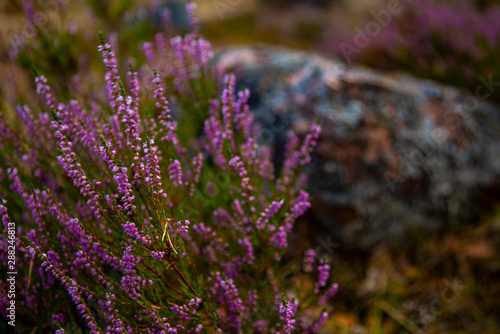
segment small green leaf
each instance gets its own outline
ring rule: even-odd
[[[58,116],[56,111],[54,107],[51,107],[50,110],[51,114],[55,121],[56,120],[60,125],[61,121],[61,120],[59,116]]]
[[[101,45],[105,45],[106,43],[106,41],[104,37],[103,32],[102,30],[99,30],[99,39],[101,43]]]

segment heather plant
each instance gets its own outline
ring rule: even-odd
[[[33,63],[50,80],[52,89],[59,93],[69,92],[74,95],[76,90],[86,89],[83,85],[90,80],[81,76],[93,71],[96,64],[97,55],[84,51],[95,47],[98,35],[87,29],[81,29],[87,25],[111,32],[109,41],[115,49],[119,49],[121,56],[125,58],[132,57],[139,58],[139,50],[136,46],[139,41],[151,39],[161,28],[165,36],[171,37],[175,34],[180,32],[172,17],[173,12],[167,8],[162,8],[158,2],[154,2],[151,6],[143,8],[134,8],[131,1],[126,0],[114,1],[82,1],[52,0],[46,1],[35,0],[31,1],[13,1],[25,13],[25,23],[21,31],[17,33],[10,31],[7,36],[11,47],[9,54],[11,61],[30,71]],[[151,18],[156,17],[158,22],[152,25]],[[187,16],[184,10],[183,15],[177,14],[177,16]]]
[[[26,18],[26,23],[22,32],[18,34],[11,33],[10,37],[11,47],[11,57],[16,59],[19,64],[24,68],[29,69],[34,59],[37,59],[37,65],[42,71],[51,73],[51,78],[62,85],[68,85],[70,77],[76,73],[78,62],[78,56],[82,51],[82,45],[78,43],[74,43],[75,33],[74,28],[68,26],[68,29],[60,29],[60,25],[71,25],[66,19],[66,6],[56,1],[53,1],[53,11],[58,13],[50,16],[47,14],[44,16],[40,15],[41,11],[35,3],[27,2],[18,5],[23,7]]]
[[[301,140],[292,132],[285,150],[283,168],[274,169],[272,149],[257,141],[259,130],[247,105],[249,90],[236,91],[234,75],[221,73],[210,65],[211,46],[199,33],[193,13],[193,4],[188,4],[192,32],[168,39],[162,34],[156,35],[154,43],[144,43],[141,48],[146,61],[140,65],[122,66],[112,46],[102,35],[98,51],[102,57],[104,82],[79,82],[90,89],[82,91],[56,91],[45,75],[35,70],[36,104],[17,104],[15,114],[0,118],[0,214],[2,221],[0,240],[1,277],[15,270],[15,328],[8,324],[11,287],[4,279],[0,283],[1,314],[7,319],[0,328],[23,332],[93,333],[315,333],[329,316],[325,307],[338,288],[331,282],[329,261],[309,249],[293,273],[282,259],[289,246],[288,239],[296,220],[310,205],[301,168],[309,162],[320,133],[320,126],[312,122],[310,133]],[[74,80],[90,80],[91,76],[81,73]]]
[[[420,76],[436,80],[474,91],[477,85],[477,76],[490,77],[492,81],[496,81],[500,72],[500,65],[497,55],[500,48],[500,7],[495,2],[479,1],[464,1],[450,0],[446,1],[426,0],[417,1],[401,1],[401,7],[403,11],[399,14],[390,16],[377,35],[369,38],[369,45],[349,55],[350,58],[376,68],[393,69],[399,70],[404,69]],[[344,58],[343,51],[339,43],[333,51]],[[369,18],[374,21],[374,16]]]

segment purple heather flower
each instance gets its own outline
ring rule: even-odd
[[[151,251],[151,257],[157,260],[161,260],[165,254],[165,252],[159,252]]]
[[[247,103],[249,99],[250,95],[250,91],[246,88],[245,90],[238,92],[238,99],[233,103],[234,117],[235,129],[238,131],[242,131],[245,139],[250,137],[250,126],[253,120],[253,114],[250,113],[249,107]]]
[[[192,182],[190,192],[190,193],[191,198],[194,194],[195,189],[195,185],[199,182],[201,174],[201,171],[203,163],[203,155],[204,154],[200,153],[199,154],[195,156],[192,160],[192,168],[191,166],[192,172]]]
[[[251,313],[253,313],[257,312],[257,301],[259,297],[258,296],[257,290],[252,290],[248,291],[248,301],[246,305],[247,307],[247,317],[249,317]]]
[[[45,99],[46,104],[49,109],[51,108],[55,108],[56,104],[52,91],[50,87],[47,83],[47,81],[46,77],[42,75],[43,76],[36,77],[35,80],[37,93],[43,96]]]
[[[245,216],[245,214],[242,208],[242,203],[237,199],[236,198],[233,202],[233,207],[236,213],[241,217]]]
[[[253,192],[253,188],[250,184],[250,178],[248,177],[248,173],[244,165],[239,156],[235,156],[229,161],[229,165],[233,167],[238,174],[238,175],[241,179],[242,196],[244,197],[248,197],[249,202],[253,201],[254,197],[249,195]]]
[[[284,191],[284,186],[289,184],[292,180],[294,169],[298,166],[299,160],[299,156],[300,152],[296,151],[299,143],[299,138],[294,132],[290,131],[288,134],[288,140],[285,147],[285,151],[284,155],[285,159],[283,167],[282,176],[280,180],[278,180],[278,187],[280,187],[280,191]]]
[[[228,313],[224,315],[225,321],[229,326],[229,330],[232,332],[238,332],[241,328],[241,319],[242,313],[244,309],[241,298],[239,297],[239,293],[232,279],[224,279],[219,271],[216,274],[211,276],[214,286],[210,289],[213,296],[218,296],[218,301],[227,307]]]
[[[193,181],[195,184],[198,183],[200,178],[202,166],[203,164],[203,155],[204,154],[200,153],[194,157],[192,162],[193,170]]]
[[[168,48],[167,44],[168,44],[166,40],[165,35],[161,33],[157,33],[155,36],[155,39],[157,47],[159,54],[168,54]],[[170,12],[170,10],[166,9],[166,12]]]
[[[266,146],[260,148],[257,160],[255,163],[258,174],[264,178],[271,180],[275,179],[274,178],[274,166],[272,160],[272,152],[270,148]]]
[[[173,312],[178,314],[180,317],[180,319],[187,322],[191,320],[191,316],[189,315],[189,311],[187,306],[185,305],[180,306],[178,305],[174,305],[174,306],[170,308]]]
[[[25,8],[23,8],[26,14],[26,16],[30,25],[38,25],[40,22],[37,14],[33,8],[31,3],[26,3],[22,6]]]
[[[211,115],[204,123],[204,130],[207,140],[207,144],[205,149],[214,156],[215,161],[221,168],[225,169],[226,160],[223,153],[223,144],[224,142],[222,126],[215,116]]]
[[[281,248],[285,248],[288,246],[287,241],[287,234],[285,230],[284,226],[280,226],[277,231],[270,239],[270,245],[273,247]]]
[[[325,286],[330,274],[330,266],[325,259],[321,259],[318,268],[319,275],[318,277],[318,281],[315,287],[314,293],[317,294],[319,293],[320,289],[321,288]]]
[[[257,161],[257,148],[258,148],[257,144],[254,139],[255,138],[248,138],[243,144],[241,148],[242,154],[243,160],[244,158],[245,163],[251,166],[254,165]]]
[[[135,224],[136,223],[130,222],[128,222],[121,225],[123,227],[126,234],[129,238],[136,240],[141,242],[142,244],[147,245],[151,244],[151,242],[147,237],[142,234],[144,233],[140,233]]]
[[[99,220],[101,219],[100,209],[95,201],[97,195],[87,177],[81,167],[80,163],[76,162],[76,155],[72,150],[72,143],[67,138],[65,134],[67,127],[66,125],[59,125],[56,121],[52,122],[52,126],[55,130],[54,136],[59,140],[59,146],[62,154],[57,157],[59,163],[66,171],[69,177],[73,180],[73,184],[79,189],[81,194],[91,201],[88,203],[95,217]]]
[[[21,121],[23,122],[27,132],[35,136],[38,140],[33,142],[35,148],[40,148],[49,143],[52,144],[53,140],[49,134],[46,130],[45,123],[43,125],[41,124],[42,114],[39,115],[38,120],[29,107],[25,105],[25,106],[16,106],[17,113]],[[43,129],[43,131],[40,130]]]
[[[310,250],[305,251],[303,264],[303,268],[305,272],[312,272],[313,270],[313,265],[315,260],[316,252],[312,249],[308,249]]]
[[[35,258],[36,254],[34,248],[30,246],[29,245],[26,249],[27,251],[30,255],[32,259]]]
[[[310,154],[316,145],[321,131],[321,127],[317,124],[313,124],[311,127],[310,133],[307,134],[303,144],[300,149],[301,157],[300,164],[303,165],[310,162],[311,159]]]
[[[177,227],[179,227],[178,233],[181,235],[189,233],[188,232],[188,231],[190,223],[188,220],[184,220],[182,223],[182,221],[178,221],[176,224]]]
[[[285,297],[282,303],[280,304],[279,309],[279,313],[283,315],[283,319],[284,323],[283,326],[283,330],[285,334],[290,334],[295,328],[295,324],[296,320],[294,319],[297,308],[298,303],[296,300],[290,301],[291,300],[286,301]]]
[[[211,197],[215,196],[216,192],[214,185],[212,182],[208,181],[206,184],[206,189],[208,193],[209,196]]]
[[[7,143],[11,144],[15,142],[13,133],[11,131],[5,122],[3,118],[3,114],[0,114],[0,149],[3,149]],[[23,109],[19,107],[18,107],[18,109]],[[1,172],[0,175],[2,174]]]
[[[90,259],[86,253],[82,251],[78,251],[76,254],[76,258],[74,261],[74,265],[77,266],[81,266],[89,270],[91,274],[101,282],[104,286],[108,288],[112,288],[112,283],[106,278],[104,276],[101,271],[97,269],[96,263]]]
[[[66,288],[72,298],[73,302],[77,305],[77,308],[82,315],[84,319],[88,320],[87,324],[91,330],[90,333],[101,333],[97,329],[98,327],[95,320],[90,311],[84,304],[84,299],[81,297],[80,290],[75,280],[68,278],[65,274],[60,271],[47,260],[47,255],[40,251],[40,257],[43,261],[41,266],[45,267],[45,271],[49,271],[53,277],[59,280]]]
[[[214,217],[215,223],[220,227],[231,227],[236,226],[235,222],[233,218],[230,213],[227,210],[220,208],[216,210],[215,210],[213,215]]]
[[[139,86],[138,73],[136,72],[131,69],[126,73],[129,77],[131,89],[130,90],[131,94],[134,99],[134,103],[133,107],[135,111],[134,116],[135,114],[135,123],[138,124],[140,123],[139,112],[138,114],[139,106],[139,90],[140,90]]]
[[[269,282],[274,291],[277,291],[277,283],[274,276],[273,270],[270,269],[270,268],[266,271],[269,281]]]
[[[200,59],[199,59],[201,63],[200,66],[206,65],[212,59],[214,54],[213,55],[212,47],[210,42],[201,37],[198,40],[198,46],[200,54]]]
[[[106,89],[109,101],[109,104],[112,109],[114,109],[118,106],[117,99],[120,95],[119,86],[119,76],[117,66],[117,62],[115,57],[115,53],[111,49],[111,44],[107,43],[103,43],[98,47],[98,51],[102,52],[102,56],[106,69],[105,77],[106,85]]]
[[[169,179],[174,182],[173,183],[174,187],[178,187],[182,185],[183,183],[183,175],[180,162],[177,160],[175,160],[170,164],[169,169]]]
[[[153,44],[150,42],[144,42],[142,46],[143,46],[144,55],[150,64],[156,64],[156,62],[153,50]]]
[[[135,99],[131,96],[127,96],[124,100],[121,96],[116,100],[120,102],[117,115],[120,117],[120,122],[125,125],[125,129],[123,132],[125,135],[126,145],[136,152],[136,156],[140,149],[140,145],[141,139],[139,136],[139,112],[137,104],[137,99],[133,100]]]
[[[328,318],[329,315],[328,312],[324,311],[321,315],[319,319],[306,331],[303,333],[308,334],[313,334],[317,332],[317,331],[324,323]]]
[[[155,105],[159,109],[161,110],[159,117],[159,123],[163,126],[159,129],[160,137],[160,141],[168,141],[172,143],[180,157],[184,152],[180,145],[176,132],[177,128],[177,123],[171,120],[171,112],[169,108],[169,103],[164,94],[164,90],[161,83],[161,80],[157,72],[154,72],[154,77],[152,81],[156,86],[154,92],[154,96],[157,101]]]
[[[116,152],[113,148],[111,142],[107,141],[105,146],[100,146],[99,148],[101,157],[103,161],[107,163],[109,168],[113,174],[113,178],[117,184],[119,193],[122,194],[121,199],[124,205],[119,205],[115,206],[120,210],[124,210],[130,216],[136,208],[134,201],[135,197],[133,193],[131,181],[130,183],[127,172],[129,168],[116,166],[115,157]],[[118,195],[115,196],[117,199]]]
[[[245,250],[246,252],[246,256],[243,258],[242,259],[243,262],[250,264],[252,264],[255,259],[254,253],[253,252],[253,248],[251,243],[248,238],[238,239],[238,244],[242,246]]]
[[[275,214],[276,214],[283,204],[285,200],[281,199],[283,200],[278,200],[274,201],[266,208],[264,212],[262,212],[256,222],[256,227],[259,229],[264,229],[268,223],[270,218]],[[271,230],[275,227],[273,226],[272,226]]]
[[[28,193],[24,190],[24,188],[19,178],[17,168],[9,168],[8,167],[7,172],[9,178],[12,182],[10,186],[11,190],[12,190],[23,198],[26,202],[29,197]]]
[[[172,47],[178,63],[178,67],[176,69],[174,74],[177,78],[183,82],[188,82],[189,78],[185,62],[184,51],[184,47],[183,38],[180,36],[175,36],[169,41]],[[180,85],[176,85],[176,87],[181,88],[180,93],[183,93],[184,89]]]
[[[235,76],[232,74],[226,74],[224,78],[224,85],[225,87],[222,93],[222,110],[223,124],[225,125],[224,134],[224,138],[228,139],[231,144],[231,149],[236,150],[234,141],[233,126],[233,111],[232,109],[234,100],[235,84]]]
[[[143,143],[143,149],[145,156],[146,161],[147,161],[144,172],[145,172],[145,181],[151,188],[153,196],[162,197],[167,197],[167,195],[162,188],[162,182],[161,173],[159,165],[159,158],[157,152],[158,148],[154,144],[154,140],[150,139],[148,143]]]
[[[156,107],[161,110],[160,119],[160,124],[161,124],[166,127],[166,123],[171,117],[171,113],[169,107],[169,103],[165,96],[164,95],[164,90],[161,84],[162,82],[158,74],[159,73],[155,73],[152,81],[156,86],[155,90],[154,91],[154,97],[158,100],[156,103]]]
[[[309,199],[309,195],[306,191],[300,190],[300,191],[295,200],[292,201],[290,209],[285,215],[285,224],[284,224],[286,231],[290,231],[293,227],[293,223],[299,216],[303,215],[310,206]]]
[[[318,305],[322,306],[324,305],[337,293],[339,285],[336,283],[334,283],[328,291],[322,296],[318,302]]]
[[[255,332],[260,334],[269,333],[268,326],[269,321],[265,320],[257,320],[254,325]]]
[[[298,166],[302,166],[310,162],[311,158],[310,154],[316,145],[322,128],[317,124],[312,124],[310,132],[307,134],[301,147],[297,150],[298,142],[298,137],[292,132],[289,133],[289,141],[285,149],[285,159],[282,173],[282,177],[278,181],[277,187],[281,191],[285,191],[285,186],[289,185],[293,180],[294,173]]]
[[[188,2],[190,3],[186,4],[186,10],[188,14],[190,24],[192,31],[197,31],[198,20],[194,14],[194,10],[197,8],[197,4],[193,2]]]
[[[142,296],[139,291],[140,291],[141,287],[146,285],[148,282],[139,276],[136,276],[136,270],[134,269],[135,265],[141,262],[141,258],[133,256],[131,253],[133,249],[133,245],[129,245],[124,251],[120,265],[123,269],[124,275],[121,279],[121,284],[125,292],[127,292],[132,299],[136,300]]]

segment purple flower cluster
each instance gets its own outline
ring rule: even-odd
[[[283,326],[283,330],[285,334],[290,334],[295,328],[295,324],[296,322],[294,318],[295,314],[297,310],[298,304],[297,300],[289,300],[287,301],[285,297],[283,297],[283,301],[280,305],[279,313],[283,315],[283,320],[284,324]]]
[[[117,62],[115,56],[114,51],[111,50],[111,44],[107,43],[102,38],[101,45],[98,47],[98,51],[102,52],[102,56],[106,69],[105,77],[106,87],[106,91],[109,98],[109,104],[112,109],[117,108],[117,100],[120,95],[119,88],[119,76],[117,66]]]
[[[326,305],[327,302],[337,293],[339,286],[337,283],[334,283],[331,287],[321,298],[318,302],[319,305],[322,306]]]
[[[317,284],[316,284],[314,292],[318,294],[321,288],[325,286],[329,277],[330,273],[330,265],[328,264],[327,263],[325,259],[321,259],[318,268],[319,275]]]
[[[156,197],[167,197],[167,195],[162,188],[161,175],[159,164],[159,158],[157,152],[157,148],[154,144],[154,140],[150,138],[150,141],[143,144],[143,149],[145,157],[146,163],[144,170],[145,177],[144,181],[151,187],[152,191],[152,195]]]
[[[297,181],[296,178],[295,172],[299,166],[303,166],[311,161],[310,153],[316,145],[321,131],[320,125],[312,123],[309,135],[308,133],[302,145],[298,148],[299,141],[298,137],[292,132],[289,133],[289,140],[285,149],[285,159],[283,168],[282,177],[277,181],[278,189],[283,192]]]
[[[241,316],[245,309],[245,308],[234,283],[233,279],[227,279],[223,278],[220,272],[218,272],[208,280],[213,281],[213,285],[210,290],[213,297],[216,297],[219,304],[225,306],[227,310],[224,316],[228,324],[228,329],[233,332],[240,330],[241,322]]]
[[[35,82],[39,105],[13,107],[19,120],[14,127],[0,118],[0,195],[6,199],[0,202],[0,215],[3,225],[0,236],[0,260],[8,262],[7,246],[11,241],[19,251],[17,289],[22,320],[34,324],[49,318],[43,328],[60,334],[68,330],[65,322],[80,317],[90,333],[206,333],[236,333],[240,332],[287,333],[316,330],[324,319],[315,319],[305,305],[323,306],[336,293],[337,285],[319,295],[328,282],[330,267],[324,260],[319,263],[317,287],[302,291],[283,280],[283,264],[280,260],[287,250],[289,235],[297,218],[309,208],[309,196],[300,186],[302,179],[299,168],[310,161],[311,150],[317,143],[320,127],[314,124],[303,140],[293,135],[287,148],[285,168],[275,176],[273,151],[255,140],[259,130],[248,105],[249,90],[237,91],[235,75],[219,73],[209,65],[212,52],[209,43],[201,37],[193,14],[194,4],[187,7],[193,32],[170,38],[170,47],[165,34],[156,34],[155,43],[143,44],[146,61],[137,61],[140,67],[123,69],[117,59],[117,37],[107,43],[102,35],[99,50],[103,60],[104,88],[88,74],[81,72],[76,80],[89,90],[76,91],[73,98],[67,102],[68,92],[59,93],[45,76],[37,75]],[[4,311],[7,302],[5,285],[0,282],[0,306]],[[279,304],[283,291],[295,298]],[[14,240],[11,236],[11,217],[17,222]],[[307,253],[305,261],[312,266],[315,254]],[[125,81],[119,73],[126,73]],[[68,300],[77,307],[69,307]]]
[[[245,168],[244,164],[238,156],[236,156],[229,161],[229,165],[233,167],[236,171],[241,179],[242,196],[244,197],[248,197],[251,193],[253,189],[253,188],[250,184],[250,179],[249,179],[247,170]],[[255,198],[253,197],[249,197],[248,200],[251,201]]]
[[[116,183],[118,188],[118,192],[122,195],[121,199],[123,204],[116,205],[117,209],[125,211],[127,215],[131,215],[136,208],[134,202],[135,196],[133,195],[132,186],[129,180],[127,172],[128,172],[128,167],[119,167],[115,162],[115,157],[116,151],[112,149],[112,144],[109,140],[105,146],[100,146],[99,149],[103,161],[106,162],[109,168],[113,174],[113,178]],[[116,199],[120,196],[117,193],[112,196]],[[98,197],[94,197],[94,201],[98,199]]]
[[[59,147],[62,154],[57,157],[59,163],[67,173],[69,178],[72,179],[74,185],[79,189],[81,194],[85,197],[96,219],[100,220],[100,208],[94,203],[98,198],[98,196],[89,180],[81,168],[81,164],[76,161],[76,155],[72,150],[72,144],[66,137],[65,132],[68,128],[68,125],[59,124],[56,120],[51,123],[52,128],[55,130],[54,135],[59,140]]]
[[[56,106],[56,105],[52,91],[50,87],[47,83],[47,81],[46,77],[42,75],[43,76],[40,76],[36,77],[35,81],[37,93],[43,96],[47,105],[48,109],[57,107]]]
[[[316,253],[313,249],[310,249],[305,252],[304,257],[303,264],[303,268],[305,272],[312,272],[315,259]]]
[[[327,319],[329,315],[326,311],[322,313],[320,317],[309,329],[304,332],[304,334],[311,334],[316,333],[318,329],[322,326]]]
[[[340,43],[335,46],[332,51],[342,57],[366,63],[372,66],[401,70],[402,68],[415,72],[420,76],[425,76],[452,84],[474,88],[477,84],[476,73],[496,75],[492,68],[498,65],[494,60],[500,46],[500,24],[498,18],[500,14],[500,5],[492,3],[480,8],[477,1],[466,1],[454,0],[446,1],[424,0],[418,0],[406,3],[401,7],[401,12],[391,17],[387,22],[380,22],[380,18],[376,20],[383,25],[378,33],[372,37],[366,37],[367,44],[361,47],[365,42],[354,43],[354,51],[346,52],[345,43]],[[354,37],[350,35],[349,40],[353,41]],[[378,8],[371,13],[379,12]],[[332,49],[329,45],[327,49]]]
[[[276,214],[283,204],[285,200],[276,200],[271,203],[265,210],[265,211],[261,213],[259,218],[257,219],[256,224],[257,229],[265,229],[271,217]],[[268,226],[268,229],[271,233],[271,231],[275,230],[275,226]]]
[[[174,187],[178,187],[182,185],[183,183],[183,175],[180,162],[177,160],[175,160],[170,164],[169,169],[169,177],[172,182],[173,180],[173,183]]]
[[[239,244],[245,249],[246,253],[246,254],[242,259],[243,262],[250,264],[252,264],[255,259],[254,253],[253,251],[253,247],[251,243],[248,238],[243,238],[238,240],[238,244]]]

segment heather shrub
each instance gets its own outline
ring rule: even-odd
[[[0,302],[3,317],[1,331],[75,333],[82,332],[99,333],[313,333],[327,320],[326,304],[338,288],[331,282],[328,258],[318,258],[314,250],[309,250],[293,265],[282,260],[289,246],[287,239],[296,220],[310,205],[301,168],[307,164],[320,132],[320,126],[312,122],[310,133],[302,140],[291,133],[284,153],[285,159],[281,170],[274,170],[272,149],[256,141],[260,133],[247,104],[249,90],[236,91],[234,75],[219,72],[210,66],[211,46],[198,32],[192,5],[188,5],[192,32],[169,39],[162,34],[156,35],[154,43],[143,43],[143,59],[137,59],[135,65],[121,64],[110,43],[102,36],[98,51],[101,56],[104,82],[84,73],[77,73],[73,87],[87,87],[70,91],[62,85],[55,91],[44,73],[35,70],[36,97],[31,105],[21,103],[15,107],[15,115],[2,114],[0,121],[0,214],[3,222],[0,237],[1,277],[15,277],[15,285],[5,280],[0,281]],[[9,310],[15,290],[15,321]]]
[[[378,68],[399,70],[403,69],[411,72],[419,76],[436,80],[474,91],[478,83],[477,76],[490,77],[494,81],[499,81],[500,63],[497,56],[500,46],[500,7],[495,2],[479,1],[464,1],[450,0],[446,1],[426,0],[401,2],[402,13],[390,16],[390,24],[381,28],[380,32],[376,36],[368,37],[369,41],[368,45],[353,53],[348,55],[350,59]],[[340,43],[330,50],[344,58],[345,56]],[[345,41],[352,42],[353,35]],[[368,20],[374,20],[374,16],[370,16]],[[364,29],[364,24],[358,26]]]
[[[161,30],[166,37],[170,38],[184,30],[179,23],[174,22],[173,11],[157,2],[147,7],[134,6],[130,0],[108,1],[83,1],[51,0],[45,2],[41,0],[25,1],[16,0],[17,6],[23,10],[26,22],[19,33],[9,32],[8,37],[11,47],[9,54],[12,62],[18,64],[29,72],[34,64],[43,73],[51,83],[51,87],[59,94],[67,93],[72,94],[87,88],[86,83],[96,79],[88,80],[89,73],[97,70],[96,65],[97,55],[86,51],[94,48],[98,41],[95,31],[100,30],[109,31],[109,43],[113,45],[115,51],[119,48],[122,59],[134,58],[140,60],[140,51],[137,47],[137,42],[151,39]],[[176,17],[187,17],[185,10],[180,14],[178,8]],[[95,30],[86,29],[86,26],[93,26]]]

